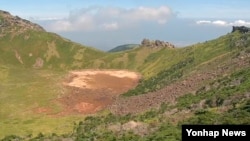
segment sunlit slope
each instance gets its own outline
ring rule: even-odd
[[[139,85],[134,90],[130,91],[127,95],[131,95],[146,94],[146,93],[158,90],[176,81],[182,80],[186,77],[191,77],[195,72],[204,71],[204,72],[209,71],[216,73],[217,68],[225,65],[225,63],[235,60],[236,57],[243,54],[243,55],[247,53],[249,49],[248,48],[250,44],[249,33],[243,34],[236,32],[221,37],[217,39],[213,40],[187,47],[183,48],[173,49],[162,49],[150,54],[144,61],[140,67],[138,68],[142,73],[144,77]],[[230,73],[235,70],[231,70]]]
[[[40,31],[35,31],[29,30],[24,33],[17,35],[13,37],[10,35],[6,35],[0,39],[0,62],[3,64],[13,65],[26,68],[43,68],[56,69],[69,69],[84,68],[91,60],[95,59],[104,54],[104,53],[93,48],[83,46],[64,39],[56,34]]]
[[[107,68],[128,69],[135,70],[141,72],[146,79],[153,76],[160,72],[168,69],[172,66],[186,60],[192,60],[192,62],[187,68],[191,69],[189,70],[195,69],[194,67],[220,56],[225,55],[233,51],[237,50],[237,44],[239,44],[242,37],[248,35],[243,35],[237,32],[234,33],[231,33],[220,37],[216,39],[186,47],[182,48],[168,48],[162,47],[158,48],[142,47],[127,51],[106,54],[105,56],[94,60],[90,66],[93,66],[99,68]],[[246,44],[248,43],[243,43]]]
[[[12,65],[17,67],[47,69],[45,68],[54,69],[69,69],[84,68],[92,60],[102,56],[104,52],[72,42],[53,33],[47,32],[40,26],[29,21],[22,19],[17,16],[13,16],[9,13],[5,11],[0,11],[0,28],[1,26],[0,35],[0,64]]]

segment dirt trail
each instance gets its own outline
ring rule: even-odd
[[[63,110],[57,115],[80,114],[89,114],[94,113],[101,110],[105,108],[112,103],[117,96],[123,93],[136,86],[141,76],[137,73],[124,70],[83,70],[81,71],[73,71],[69,73],[69,75],[63,83],[67,90],[67,94],[56,100],[63,105]]]

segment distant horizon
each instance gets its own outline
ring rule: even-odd
[[[168,1],[160,0],[153,1],[149,0],[130,0],[124,1],[108,0],[94,0],[90,1],[78,0],[73,0],[69,1],[65,0],[39,0],[35,1],[29,0],[16,1],[12,0],[0,1],[1,9],[7,11],[11,14],[41,25],[46,31],[56,33],[75,42],[101,50],[107,51],[120,45],[129,44],[139,44],[143,38],[166,41],[176,45],[176,46],[183,47],[217,38],[232,31],[232,26],[250,26],[250,8],[249,10],[250,1],[246,0],[214,0],[206,1],[192,0],[188,1],[182,0],[172,0]]]

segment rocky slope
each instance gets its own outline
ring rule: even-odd
[[[0,26],[1,30],[0,33],[0,37],[2,37],[9,33],[17,35],[22,33],[28,30],[41,31],[45,32],[45,31],[42,27],[37,24],[35,24],[27,20],[21,18],[17,16],[13,16],[8,12],[0,10]]]
[[[187,94],[198,94],[199,89],[203,87],[204,88],[209,89],[210,86],[206,84],[219,78],[232,73],[233,72],[246,68],[250,65],[250,52],[245,52],[236,57],[232,59],[221,62],[218,64],[217,62],[223,58],[224,56],[219,57],[210,62],[204,63],[200,68],[208,66],[213,66],[208,69],[204,70],[196,71],[189,76],[186,77],[182,80],[171,84],[159,90],[152,92],[147,93],[143,95],[127,97],[118,98],[115,103],[111,105],[110,110],[115,114],[123,115],[130,114],[134,114],[149,110],[152,108],[156,108],[160,106],[163,102],[171,104],[176,103],[176,100],[180,97]],[[234,86],[239,84],[231,84]]]

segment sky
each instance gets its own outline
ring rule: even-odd
[[[161,40],[173,43],[178,47],[182,47],[201,42],[207,41],[213,39],[231,32],[233,26],[250,26],[250,0],[173,0],[0,0],[0,10],[4,10],[9,12],[13,15],[29,20],[40,25],[49,32],[54,32],[73,41],[105,51],[109,50],[117,46],[125,44],[140,44],[143,38],[147,38],[153,40]]]

